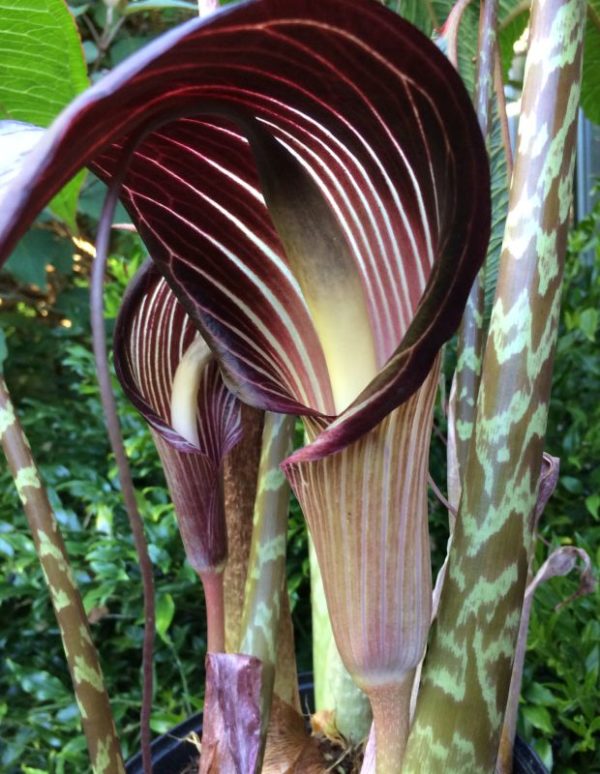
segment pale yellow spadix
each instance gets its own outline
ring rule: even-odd
[[[198,334],[184,354],[176,370],[172,385],[171,400],[171,425],[181,436],[194,445],[199,446],[197,421],[198,393],[202,372],[211,357],[211,352],[204,340]]]
[[[250,121],[245,125],[260,175],[264,197],[284,247],[290,267],[301,288],[319,338],[328,370],[335,412],[339,414],[349,405],[377,374],[376,354],[366,300],[359,273],[342,225],[320,187],[318,168],[308,171],[293,154],[293,147],[285,147],[267,133],[257,121]]]
[[[316,292],[314,287],[303,287],[315,328],[319,337],[328,369],[336,411],[339,414],[349,405],[377,374],[376,358],[370,323],[358,278],[350,276],[346,278],[338,278],[335,285],[329,287],[327,293]]]

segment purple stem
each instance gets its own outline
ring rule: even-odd
[[[153,689],[153,653],[155,634],[155,608],[153,570],[144,533],[143,523],[137,506],[134,487],[120,429],[115,399],[113,394],[107,353],[105,327],[103,289],[111,225],[123,178],[127,169],[127,160],[134,148],[133,144],[124,149],[119,175],[113,178],[104,202],[97,235],[96,256],[92,266],[91,281],[91,321],[94,353],[97,366],[99,387],[110,441],[116,460],[122,492],[138,558],[142,580],[144,616],[145,621],[142,654],[142,669],[143,681],[140,717],[141,748],[144,774],[152,774],[152,767],[150,747],[151,738],[150,723]]]

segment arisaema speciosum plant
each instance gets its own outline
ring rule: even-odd
[[[373,711],[377,772],[400,772],[408,736],[410,699],[415,671],[423,657],[430,625],[432,592],[426,500],[429,445],[441,347],[454,333],[487,248],[490,222],[490,182],[484,141],[467,90],[446,57],[411,25],[371,0],[251,0],[172,31],[135,55],[72,103],[34,146],[2,202],[0,241],[4,258],[43,205],[80,168],[87,165],[119,194],[154,262],[133,285],[118,322],[116,348],[119,375],[135,404],[151,422],[165,466],[190,560],[201,575],[220,576],[226,545],[219,495],[219,466],[239,436],[238,401],[275,413],[301,416],[308,443],[283,461],[282,468],[302,506],[316,550],[337,647],[351,676],[369,697]],[[433,689],[440,681],[440,648],[454,657],[451,635],[438,634],[416,719],[417,732],[406,763],[414,771],[416,746],[432,739],[431,759],[451,744],[426,717]],[[451,564],[440,611],[441,627],[461,622],[460,614],[446,612],[461,600],[459,564]],[[468,466],[463,481],[463,502],[494,485],[494,464],[507,462],[504,447],[472,484]],[[467,514],[462,530],[481,547],[496,527],[475,527]],[[489,365],[481,400],[502,381]],[[207,517],[188,531],[189,504]],[[505,415],[480,420],[484,436]],[[537,478],[533,459],[527,484],[534,497]],[[217,624],[212,642],[222,647],[223,635]],[[564,7],[577,20],[577,3],[573,0]],[[545,132],[551,138],[556,127],[549,117]],[[502,337],[508,322],[492,322]],[[575,51],[579,26],[572,24]],[[561,176],[561,202],[568,196]],[[452,551],[463,551],[460,535]]]

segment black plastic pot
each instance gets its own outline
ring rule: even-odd
[[[157,738],[151,745],[153,766],[153,774],[178,774],[195,762],[198,756],[197,750],[191,742],[185,741],[188,736],[193,732],[200,734],[202,729],[202,713],[197,713],[178,725],[167,734]],[[517,737],[515,745],[514,767],[513,774],[548,774],[547,770],[535,752],[521,739]],[[301,703],[303,707],[307,707],[313,712],[313,686],[311,678],[301,679],[300,684]],[[126,763],[126,774],[143,774],[141,754],[139,753]]]

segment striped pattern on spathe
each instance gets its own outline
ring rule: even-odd
[[[435,366],[421,388],[374,429],[340,452],[321,459],[284,463],[283,469],[293,488],[308,522],[317,554],[337,645],[345,665],[358,685],[366,692],[397,680],[416,666],[423,655],[431,618],[431,573],[428,528],[427,490],[428,454],[439,368]]]
[[[270,410],[332,418],[335,412],[324,355],[306,304],[260,192],[259,175],[246,137],[257,125],[298,161],[335,217],[338,238],[351,255],[363,288],[380,374],[304,455],[319,456],[338,449],[366,432],[420,387],[440,346],[456,330],[470,286],[485,253],[489,228],[489,181],[485,149],[471,104],[458,75],[435,46],[410,25],[377,3],[353,0],[250,0],[202,21],[194,20],[157,40],[114,70],[71,105],[46,134],[20,178],[4,218],[6,249],[32,213],[80,166],[87,163],[108,182],[119,167],[122,145],[134,136],[142,137],[124,180],[123,199],[156,263],[245,401]],[[305,227],[318,235],[318,221]]]
[[[171,425],[171,407],[173,380],[179,363],[198,333],[164,279],[149,262],[138,271],[129,287],[117,320],[115,330],[115,365],[119,379],[127,395],[157,433],[179,451],[201,454],[209,458],[213,466],[218,469],[224,456],[238,441],[241,433],[240,404],[223,382],[217,362],[212,357],[203,370],[200,378],[197,401],[197,424],[199,445],[195,446],[176,432]]]

